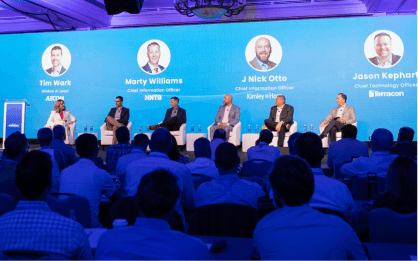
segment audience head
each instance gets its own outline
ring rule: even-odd
[[[224,140],[225,142],[226,138],[226,131],[223,129],[219,128],[216,130],[215,131],[213,135],[213,140],[218,139],[218,138]]]
[[[259,135],[259,142],[264,142],[268,144],[270,144],[272,142],[273,138],[273,134],[270,130],[266,129],[265,129],[261,131]]]
[[[311,168],[321,168],[321,162],[323,158],[325,153],[322,147],[322,142],[318,135],[311,132],[301,134],[296,140],[294,146],[296,155],[306,160],[309,164]]]
[[[171,215],[172,214],[177,201],[180,195],[180,190],[177,184],[176,179],[169,171],[160,169],[161,170],[156,170],[143,176],[141,180],[134,198],[140,213],[140,216],[144,216],[150,218],[160,218],[168,220]]]
[[[53,129],[53,139],[60,140],[65,140],[65,130],[64,126],[60,125],[56,125]]]
[[[163,128],[159,128],[153,132],[151,138],[150,144],[150,148],[152,152],[158,152],[166,154],[170,151],[173,145],[172,142],[172,138],[170,133],[167,129]]]
[[[414,136],[414,130],[411,128],[407,127],[403,127],[399,129],[398,138],[397,140],[398,142],[403,141],[411,141],[412,143]]]
[[[126,126],[122,126],[118,128],[117,128],[115,132],[116,138],[119,144],[120,143],[125,143],[130,141],[130,134],[129,130]]]
[[[194,143],[194,149],[196,158],[206,158],[210,159],[211,157],[211,149],[209,140],[206,138],[200,137],[202,138],[198,138]]]
[[[342,134],[342,138],[351,138],[356,139],[357,135],[357,130],[356,126],[355,126],[351,124],[345,124],[341,129]]]
[[[172,146],[171,150],[167,154],[170,160],[177,161],[180,157],[181,155],[179,151],[176,139],[172,134],[171,136]]]
[[[37,134],[37,138],[39,142],[41,147],[50,145],[53,139],[53,133],[51,129],[47,128],[40,128]]]
[[[306,161],[296,156],[289,155],[287,156],[282,156],[275,161],[272,172],[269,179],[274,193],[274,199],[277,206],[282,207],[284,204],[290,206],[299,206],[309,202],[314,192],[314,177],[309,165]]]
[[[371,148],[372,152],[376,152],[379,151],[383,152],[390,151],[388,150],[392,147],[393,141],[393,137],[392,133],[388,130],[387,129],[379,128],[374,131],[371,137]]]
[[[25,135],[17,131],[7,137],[5,141],[5,148],[3,154],[6,158],[19,162],[24,156],[26,154],[29,147],[28,141]]]
[[[94,159],[96,158],[98,151],[98,142],[96,136],[92,134],[87,133],[80,136],[76,139],[76,149],[81,158]]]
[[[139,149],[143,151],[144,152],[146,152],[146,150],[149,144],[149,139],[147,135],[140,133],[135,136],[132,142],[132,144],[135,149]]]
[[[233,144],[226,142],[224,142],[219,145],[216,149],[215,154],[215,165],[217,166],[220,175],[225,174],[237,173],[238,166],[240,162],[240,158],[239,158],[237,149]]]
[[[296,139],[302,134],[298,132],[296,132],[292,134],[289,137],[288,142],[289,154],[292,155],[296,155],[295,149],[294,147]]]
[[[17,187],[21,193],[24,198],[31,200],[41,199],[45,200],[46,196],[49,191],[51,185],[51,181],[52,163],[50,155],[44,152],[40,151],[31,151],[24,156],[22,160],[18,164],[16,170],[16,177],[15,182]]]
[[[415,161],[411,158],[407,156],[399,156],[394,159],[391,163],[388,168],[387,175],[387,191],[390,196],[390,200],[413,200],[417,201],[417,165]]]

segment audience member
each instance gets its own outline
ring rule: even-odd
[[[220,177],[209,182],[202,183],[198,188],[195,194],[197,207],[205,205],[225,203],[232,203],[246,205],[258,208],[257,204],[258,198],[264,196],[265,193],[261,187],[256,183],[245,180],[239,179],[237,173],[239,169],[240,158],[238,156],[237,148],[231,143],[227,142],[220,144],[216,150],[215,163],[218,169]]]
[[[53,168],[50,155],[44,152],[38,151],[30,151],[18,164],[16,170],[16,185],[25,199],[19,202],[14,211],[9,212],[0,218],[0,250],[43,251],[64,257],[70,259],[81,260],[79,259],[92,260],[92,255],[89,241],[82,226],[76,222],[51,211],[47,203],[45,202],[51,186],[51,173]]]
[[[76,139],[76,146],[77,152],[81,157],[79,161],[73,165],[67,168],[61,173],[60,192],[63,193],[71,193],[85,197],[89,200],[91,212],[91,226],[94,228],[100,227],[98,219],[100,201],[103,194],[113,202],[120,198],[120,194],[116,189],[111,176],[106,171],[101,169],[95,165],[94,160],[96,159],[98,151],[98,142],[96,137],[92,134],[83,134]]]
[[[352,157],[369,157],[368,147],[366,143],[358,141],[356,138],[357,136],[357,129],[354,125],[348,124],[341,127],[342,135],[342,139],[338,141],[334,142],[329,145],[328,153],[327,164],[331,169],[338,165],[348,161],[352,161]]]
[[[288,143],[289,154],[292,155],[296,155],[295,148],[294,150],[294,146],[296,139],[303,133],[296,132],[294,133],[289,136]]]
[[[399,131],[397,141],[397,143],[389,150],[390,154],[404,155],[416,159],[417,153],[417,146],[413,144],[414,132],[415,131],[411,128],[407,127],[403,127],[399,129]]]
[[[314,192],[316,181],[314,176],[306,161],[294,156],[283,156],[276,161],[269,179],[273,189],[274,200],[279,208],[259,221],[254,232],[254,244],[259,252],[261,259],[289,260],[293,259],[306,260],[367,260],[367,257],[357,236],[351,227],[339,218],[316,211],[308,204]]]
[[[122,175],[126,175],[126,169],[128,165],[132,162],[136,160],[139,160],[147,156],[146,153],[147,148],[149,144],[149,139],[147,135],[140,133],[135,136],[132,142],[133,149],[130,153],[123,156],[118,159],[117,164],[116,171],[116,175],[120,176]]]
[[[341,182],[332,178],[326,177],[321,167],[321,162],[324,156],[324,150],[322,147],[322,142],[318,135],[310,132],[301,134],[295,143],[295,149],[297,156],[298,156],[307,161],[310,166],[314,176],[315,188],[313,195],[309,203],[311,207],[324,209],[334,211],[343,214],[346,218],[348,223],[353,227],[355,227],[357,223],[357,215],[353,198],[347,186]]]
[[[252,147],[248,149],[247,153],[248,157],[248,160],[264,160],[268,161],[273,162],[280,157],[280,152],[279,148],[273,146],[269,146],[273,139],[273,134],[270,130],[266,129],[265,129],[260,132],[259,137],[259,141],[257,145]]]
[[[8,194],[12,196],[16,202],[22,198],[21,194],[15,183],[16,171],[16,166],[22,159],[26,154],[29,147],[28,141],[25,135],[18,132],[14,132],[6,138],[5,143],[5,148],[3,152],[3,159],[0,163],[0,193],[4,193]]]
[[[382,177],[386,176],[386,172],[391,161],[398,156],[396,155],[391,155],[389,152],[393,142],[393,135],[389,130],[385,129],[376,129],[373,133],[371,139],[371,148],[372,152],[369,157],[360,157],[351,163],[343,165],[340,171],[343,175],[353,177],[366,177],[368,173],[372,172]]]
[[[194,150],[196,158],[194,162],[188,163],[186,166],[188,167],[192,174],[197,174],[209,176],[215,178],[219,177],[219,173],[213,160],[211,160],[211,151],[209,139],[201,137],[194,142]]]
[[[213,140],[212,140],[210,145],[211,149],[211,159],[214,160],[215,160],[215,153],[218,146],[226,141],[226,131],[223,129],[220,128],[216,130],[215,131],[213,135]]]
[[[76,161],[75,151],[71,146],[64,143],[66,136],[65,128],[61,125],[56,125],[53,129],[53,139],[51,143],[51,148],[55,150],[60,150],[63,154],[64,157],[67,164],[67,166],[74,164]]]
[[[129,129],[125,126],[121,126],[115,130],[115,134],[118,144],[112,145],[107,148],[106,153],[106,162],[109,166],[109,162],[114,161],[116,161],[121,157],[125,155],[130,153],[133,149],[133,145],[129,143],[130,139],[130,134]]]
[[[387,173],[387,192],[377,197],[373,204],[373,208],[381,208],[383,207],[391,209],[396,212],[403,214],[413,213],[417,211],[417,167],[416,162],[407,156],[399,156],[393,160],[389,166]]]
[[[176,182],[176,178],[166,170],[156,170],[143,176],[137,189],[135,197],[135,203],[139,211],[139,216],[136,221],[134,226],[118,229],[109,230],[102,235],[99,240],[95,256],[96,259],[103,260],[113,259],[118,260],[200,260],[205,259],[208,251],[206,245],[200,240],[187,235],[181,232],[171,230],[168,221],[173,213],[177,201],[180,195],[180,190]]]
[[[180,163],[187,164],[188,162],[188,158],[180,154],[176,139],[173,135],[171,135],[172,141],[173,146],[172,147],[170,151],[169,151],[167,155],[168,155],[169,159]]]

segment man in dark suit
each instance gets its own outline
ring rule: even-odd
[[[164,70],[165,68],[162,66],[158,64],[161,55],[159,43],[153,42],[148,45],[147,50],[147,55],[149,60],[146,65],[142,67],[143,70],[151,74],[158,74]]]
[[[150,126],[150,130],[154,130],[158,128],[163,127],[170,131],[178,131],[183,123],[186,123],[187,118],[186,117],[186,110],[183,109],[178,106],[179,101],[179,97],[172,97],[170,100],[170,104],[172,108],[168,109],[167,110],[163,122],[159,124]]]
[[[402,127],[399,131],[398,136],[397,143],[389,150],[390,154],[404,155],[412,158],[415,159],[417,155],[417,146],[413,144],[414,131],[412,128],[406,127]]]
[[[283,144],[285,136],[285,132],[288,132],[290,128],[293,123],[293,115],[294,109],[292,106],[285,104],[285,97],[282,95],[278,95],[275,102],[275,106],[271,107],[270,115],[268,119],[264,120],[264,124],[261,129],[268,129],[272,131],[278,131],[278,147],[283,147]]]
[[[392,40],[389,34],[385,33],[380,33],[375,36],[374,41],[374,48],[376,52],[377,56],[370,58],[369,59],[370,62],[379,67],[385,68],[389,68],[396,64],[399,60],[400,60],[401,56],[393,54],[392,51]]]
[[[51,59],[52,67],[46,70],[46,72],[52,76],[59,76],[63,74],[66,70],[62,65],[61,63],[62,57],[62,48],[59,46],[54,46],[51,50]]]
[[[121,96],[117,96],[115,101],[116,107],[111,109],[110,111],[105,119],[107,130],[113,130],[113,136],[112,145],[113,145],[117,143],[117,141],[115,133],[116,129],[122,126],[126,126],[128,124],[129,120],[130,112],[129,114],[129,109],[122,106],[123,102],[123,97]]]

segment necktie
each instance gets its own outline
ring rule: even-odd
[[[157,74],[158,72],[158,68],[156,68],[154,69]]]

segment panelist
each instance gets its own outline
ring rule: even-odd
[[[283,147],[284,140],[285,136],[285,133],[289,131],[291,126],[293,123],[293,115],[294,109],[291,105],[285,104],[285,95],[277,95],[275,103],[275,106],[271,107],[270,114],[269,118],[265,120],[262,129],[268,129],[272,131],[278,131],[278,147]]]
[[[51,113],[49,118],[45,126],[45,128],[49,128],[52,130],[56,125],[60,125],[64,126],[66,134],[65,137],[65,141],[64,139],[65,144],[71,144],[71,145],[75,144],[75,138],[73,134],[73,129],[75,128],[75,124],[76,118],[67,110],[66,109],[64,101],[61,99],[59,99],[55,102],[54,109]]]
[[[249,62],[252,67],[257,70],[264,71],[270,70],[274,68],[277,64],[269,60],[270,55],[272,51],[271,45],[269,40],[265,37],[261,37],[256,41],[255,48],[255,52],[256,56],[253,60]]]
[[[148,129],[153,130],[163,127],[170,131],[178,131],[183,123],[186,123],[187,118],[186,117],[186,110],[179,107],[178,102],[179,104],[179,98],[177,97],[172,97],[170,100],[170,104],[172,108],[168,109],[167,110],[165,116],[165,117],[162,123],[155,125],[151,125]]]
[[[121,96],[117,96],[115,102],[116,107],[111,109],[108,114],[104,121],[105,121],[107,130],[113,130],[113,134],[112,145],[116,145],[117,141],[115,133],[116,129],[122,126],[127,126],[129,119],[130,113],[128,108],[123,107],[123,97]]]
[[[62,48],[59,46],[54,46],[51,51],[51,59],[52,67],[46,70],[46,72],[52,76],[56,77],[62,75],[66,70],[67,69],[63,67],[61,63],[62,59]]]
[[[389,68],[396,64],[399,60],[400,60],[401,56],[393,54],[392,51],[392,40],[390,35],[386,33],[378,33],[374,38],[374,48],[377,55],[377,56],[368,59],[375,65],[382,68]]]
[[[161,54],[160,49],[160,45],[155,42],[151,42],[147,47],[147,53],[148,61],[146,65],[141,68],[146,72],[153,74],[158,74],[164,70],[165,68],[159,64],[158,65]]]
[[[329,132],[330,136],[331,143],[336,141],[336,132],[341,130],[342,127],[346,124],[353,124],[356,122],[356,118],[354,108],[350,107],[351,106],[346,105],[347,96],[343,93],[339,93],[337,97],[337,103],[340,107],[333,108],[328,116],[320,123],[320,128],[326,127],[325,128],[319,137],[322,139],[326,137]]]
[[[228,94],[224,96],[223,103],[224,105],[219,107],[217,114],[215,118],[215,122],[210,128],[210,137],[212,141],[213,139],[213,135],[215,131],[219,128],[224,129],[226,132],[226,140],[228,140],[230,135],[230,133],[233,129],[234,126],[239,122],[240,114],[240,109],[239,107],[232,104],[232,95]]]

